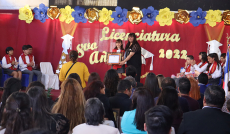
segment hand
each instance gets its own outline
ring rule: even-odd
[[[15,61],[12,61],[11,65],[15,65]]]
[[[18,65],[18,62],[15,62],[15,65]]]
[[[110,66],[112,66],[112,64],[110,63],[107,64]]]
[[[187,68],[187,60],[185,63],[185,68]]]
[[[124,65],[125,63],[126,62],[122,61],[118,64],[120,65]]]
[[[213,77],[210,75],[208,75],[208,79],[211,79]]]
[[[32,61],[31,64],[31,66],[34,66],[35,63]]]
[[[197,76],[197,78],[200,74],[201,73],[196,70],[195,71],[195,76]]]
[[[32,63],[28,63],[27,66],[32,66]]]

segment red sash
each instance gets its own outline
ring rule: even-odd
[[[200,67],[200,68],[204,66],[207,62],[205,62],[201,64]]]
[[[221,67],[223,67],[225,63],[224,61],[222,64],[221,62]]]
[[[185,73],[186,72],[190,72],[191,70],[191,63],[186,69]]]
[[[214,62],[211,69],[211,71],[209,67],[209,71],[208,72],[209,74],[213,74],[215,71],[217,66],[217,62]],[[211,66],[210,67],[211,67]]]
[[[15,62],[15,58],[12,56],[11,55],[11,60],[8,54],[6,55],[5,56],[7,64],[11,64],[14,60]],[[9,69],[13,70],[17,70],[18,69],[13,66],[15,65],[12,65]]]
[[[28,64],[26,61],[25,55],[26,56],[24,53],[20,55],[22,56],[21,57],[24,63],[24,64]],[[29,57],[29,61],[32,62],[33,60],[33,55],[28,55]],[[32,67],[30,66],[28,66],[27,69],[31,71],[32,71]]]

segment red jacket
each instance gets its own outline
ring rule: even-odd
[[[118,68],[122,68],[122,66],[120,65],[113,65],[113,69],[117,70]],[[119,52],[124,54],[125,50],[122,50]],[[117,49],[113,49],[112,52],[117,52]],[[123,55],[122,54],[122,56],[123,56]]]

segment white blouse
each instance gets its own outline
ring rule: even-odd
[[[208,64],[207,62],[204,66],[200,67],[203,63],[204,62],[200,62],[197,66],[197,64],[194,65],[195,70],[201,73],[204,72],[202,73],[206,72]]]

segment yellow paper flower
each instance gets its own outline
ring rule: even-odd
[[[171,12],[169,8],[165,7],[167,8],[161,9],[160,8],[159,15],[157,15],[156,20],[159,22],[160,26],[165,26],[166,25],[170,26],[172,24],[172,20],[174,17],[174,12]]]
[[[33,19],[33,14],[31,8],[30,9],[29,5],[25,5],[25,6],[19,9],[19,19],[21,20],[25,20],[27,24],[28,23],[31,23]]]
[[[69,5],[64,8],[61,8],[60,10],[61,14],[59,18],[60,21],[63,22],[65,21],[68,25],[71,21],[75,20],[74,19],[71,14],[73,14],[71,13],[75,10],[70,8],[72,7],[70,7]]]
[[[208,24],[212,27],[216,26],[216,22],[221,22],[221,17],[222,19],[221,12],[220,10],[210,10],[206,12],[208,13],[207,14],[205,18],[206,20],[206,24]]]
[[[111,18],[112,12],[112,10],[109,10],[105,8],[101,9],[103,10],[99,10],[99,22],[102,22],[106,25],[110,24],[109,23],[109,21],[113,21],[115,19]]]

